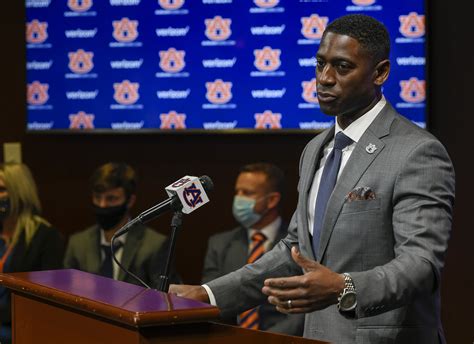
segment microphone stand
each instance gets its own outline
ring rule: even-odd
[[[169,250],[163,275],[160,275],[157,290],[167,293],[169,288],[169,275],[171,263],[174,255],[174,251],[175,247],[176,239],[178,232],[181,228],[182,224],[182,218],[183,214],[181,210],[176,210],[173,215],[171,222],[171,228],[172,232],[171,233]]]

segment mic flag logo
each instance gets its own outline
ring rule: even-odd
[[[316,78],[314,78],[309,81],[302,81],[301,85],[303,90],[302,94],[302,98],[308,103],[312,103],[317,104],[319,103],[317,96],[316,87]]]
[[[425,15],[419,15],[415,12],[411,12],[407,15],[400,15],[399,17],[400,25],[399,30],[402,35],[409,38],[415,38],[422,37],[425,33]]]
[[[277,0],[254,0],[254,2],[258,7],[263,8],[272,8],[276,6],[281,1]]]
[[[113,21],[112,24],[114,29],[113,32],[113,36],[117,41],[122,42],[130,42],[134,41],[138,37],[138,33],[137,29],[138,25],[138,20],[131,20],[125,17],[118,21]]]
[[[409,103],[419,103],[425,100],[426,93],[425,86],[425,80],[419,80],[415,77],[413,77],[408,80],[401,80],[400,85],[401,89],[400,96],[403,100]]]
[[[167,113],[164,113],[160,114],[160,118],[161,122],[160,129],[186,129],[185,121],[186,119],[186,115],[182,113],[178,113],[174,110]]]
[[[85,12],[91,8],[93,4],[93,1],[91,0],[68,0],[68,6],[72,11],[77,12]]]
[[[78,113],[69,115],[70,124],[69,128],[72,129],[94,129],[94,126],[93,121],[95,117],[94,114],[88,114],[83,111],[79,111]]]
[[[159,4],[163,9],[170,10],[175,10],[180,8],[184,5],[185,1],[186,0],[159,0]]]
[[[375,0],[352,0],[352,1],[354,5],[363,6],[369,6],[375,3],[377,1]]]
[[[256,123],[255,126],[256,129],[281,129],[281,123],[280,123],[282,115],[279,113],[274,113],[270,110],[266,110],[262,113],[256,113],[255,116]]]
[[[41,43],[45,42],[48,37],[47,28],[49,23],[45,22],[41,22],[36,19],[35,19],[28,23],[27,22],[26,33],[26,39],[28,43],[38,44]]]
[[[263,49],[255,49],[254,54],[255,56],[254,65],[258,70],[266,72],[274,71],[280,67],[281,63],[280,59],[281,51],[280,49],[273,49],[266,45]]]
[[[302,25],[301,34],[308,39],[315,40],[319,40],[322,36],[328,22],[328,17],[324,16],[320,16],[317,14],[313,14],[309,17],[302,17],[301,20]]]
[[[128,80],[125,80],[120,83],[114,83],[113,85],[115,92],[113,97],[117,103],[125,105],[130,105],[136,103],[139,98],[138,87],[139,89],[139,83],[133,83]]]
[[[207,90],[206,97],[211,103],[216,104],[224,104],[230,101],[232,97],[231,89],[234,83],[230,82],[225,82],[221,79],[217,79],[213,82],[206,82],[206,86]]]
[[[49,97],[48,91],[49,87],[49,84],[43,84],[38,81],[35,81],[30,84],[27,85],[27,100],[28,104],[33,105],[42,105],[44,104],[48,101]]]
[[[205,23],[206,27],[205,34],[210,40],[217,41],[221,41],[225,40],[230,37],[232,32],[230,26],[232,21],[231,19],[223,18],[220,16],[216,16],[212,19],[205,19]]]
[[[198,204],[203,203],[203,201],[201,197],[201,190],[197,187],[196,187],[195,183],[192,183],[192,184],[184,189],[183,193],[183,197],[187,205],[192,208],[195,208]]]
[[[69,58],[69,62],[68,66],[72,72],[79,74],[85,74],[89,72],[93,69],[94,65],[92,60],[94,55],[94,52],[87,52],[82,49],[80,49],[75,52],[68,53]]]
[[[177,50],[174,48],[170,48],[166,51],[159,51],[160,61],[159,66],[163,71],[171,73],[176,73],[182,71],[185,66],[184,55],[185,57],[185,50]]]

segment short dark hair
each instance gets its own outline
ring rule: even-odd
[[[283,170],[274,164],[263,162],[256,163],[248,164],[240,168],[239,173],[263,173],[267,178],[268,183],[270,192],[278,192],[283,196],[284,190],[284,184],[285,178]]]
[[[350,14],[338,18],[328,24],[324,32],[323,37],[326,33],[331,32],[337,34],[349,36],[357,40],[360,44],[374,60],[374,64],[389,58],[390,50],[390,37],[385,25],[374,18],[370,16],[361,14]]]
[[[127,198],[136,193],[137,177],[133,168],[125,163],[121,162],[110,162],[102,165],[97,168],[92,175],[91,182],[93,192],[101,193],[114,188],[122,187],[124,190]]]

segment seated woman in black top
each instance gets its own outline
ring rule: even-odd
[[[45,270],[61,268],[63,252],[63,242],[61,234],[49,224],[45,219],[40,216],[41,208],[36,186],[28,167],[23,164],[0,164],[0,272],[19,272]],[[0,287],[0,343],[5,344],[11,342],[11,325],[10,294],[7,289]]]

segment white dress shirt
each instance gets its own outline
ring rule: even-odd
[[[364,133],[386,104],[386,99],[382,96],[379,102],[365,114],[352,123],[343,131],[336,120],[335,122],[335,135],[342,131],[343,133],[354,141],[353,143],[342,150],[341,164],[337,177],[339,177],[354,149],[356,144]],[[325,163],[334,145],[334,138],[324,147],[324,153],[314,177],[308,200],[308,212],[307,217],[310,233],[312,236],[314,224],[314,215],[316,202],[316,198],[318,193],[321,177]]]

